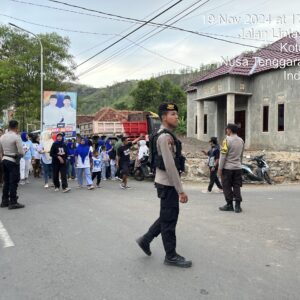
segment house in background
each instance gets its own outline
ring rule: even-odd
[[[212,72],[200,77],[191,84],[187,91],[187,135],[203,141],[208,141],[212,135],[221,140],[225,137],[225,127],[227,123],[236,123],[239,127],[239,134],[245,141],[246,149],[292,150],[300,149],[300,36],[297,32],[281,39],[254,53],[245,53],[227,62]]]

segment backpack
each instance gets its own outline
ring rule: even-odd
[[[166,170],[162,156],[158,154],[157,145],[157,141],[160,135],[166,133],[172,136],[173,139],[175,144],[176,149],[174,161],[177,169],[179,173],[180,174],[185,171],[185,158],[182,154],[182,144],[172,132],[166,129],[163,129],[155,134],[151,135],[149,139],[149,155],[150,167],[152,171],[155,171],[156,167],[164,171]]]

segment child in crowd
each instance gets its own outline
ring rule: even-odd
[[[101,148],[101,153],[100,153],[102,169],[102,180],[107,180],[106,177],[107,167],[108,169],[109,163],[109,156],[106,150],[106,146],[104,145],[102,145]]]
[[[97,178],[97,182],[96,184],[97,188],[100,188],[102,166],[101,161],[101,156],[100,156],[98,151],[96,150],[93,151],[92,163],[93,161],[92,168],[92,179],[93,181],[96,177]]]
[[[94,189],[90,168],[91,168],[91,162],[92,152],[90,151],[90,147],[87,139],[82,138],[80,142],[80,143],[76,149],[75,154],[76,167],[78,171],[77,176],[78,174],[78,181],[79,187],[80,189],[83,185],[83,173],[85,173],[87,187],[90,190]]]

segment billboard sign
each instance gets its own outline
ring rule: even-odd
[[[76,136],[76,119],[77,97],[77,92],[67,92],[49,91],[45,91],[44,94],[43,120],[43,130],[49,131],[52,133],[65,132],[66,136],[70,137],[72,136]]]

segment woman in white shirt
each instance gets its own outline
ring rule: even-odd
[[[38,147],[37,149],[41,156],[41,162],[42,164],[44,177],[45,183],[44,187],[47,188],[49,187],[48,181],[52,176],[52,159],[50,155],[50,150],[54,141],[53,140],[50,133],[46,131],[42,133],[41,138],[41,142]]]

